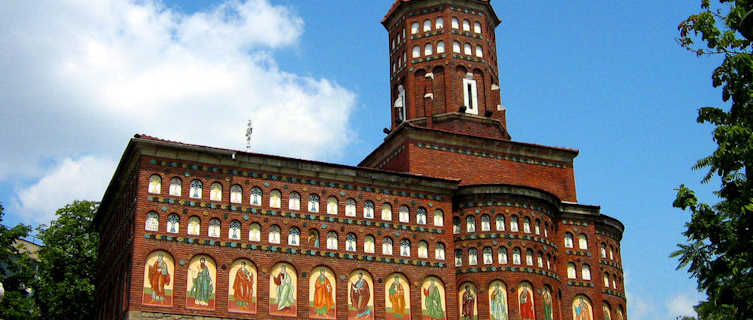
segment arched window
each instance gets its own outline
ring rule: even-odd
[[[439,53],[440,54],[445,52],[445,45],[443,41],[438,41],[437,44],[437,53]]]
[[[337,250],[338,246],[338,238],[337,233],[333,232],[335,231],[329,231],[327,235],[327,249],[336,250]]]
[[[546,257],[546,267],[547,269],[551,269],[551,257],[548,253]]]
[[[525,233],[531,233],[531,229],[530,227],[531,221],[529,217],[524,217],[523,221],[523,229]]]
[[[538,220],[535,220],[535,222],[534,231],[536,235],[540,235],[540,220],[536,219]]]
[[[613,274],[612,283],[614,289],[615,289],[619,288],[617,286],[617,275],[615,274]]]
[[[300,243],[300,230],[296,227],[292,227],[289,229],[288,238],[288,244],[294,246],[298,246]]]
[[[507,253],[507,249],[504,247],[499,247],[498,250],[498,263],[501,264],[507,264],[508,262]]]
[[[419,28],[420,26],[418,22],[415,22],[411,24],[411,34],[417,34],[419,32]]]
[[[167,221],[167,232],[172,233],[178,233],[180,229],[180,219],[179,215],[175,213],[171,213],[168,217]]]
[[[371,201],[366,201],[364,204],[364,213],[363,211],[364,218],[373,219],[374,217],[374,203]]]
[[[566,231],[564,238],[564,246],[567,248],[573,248],[573,236],[571,233],[567,232]]]
[[[587,250],[588,249],[587,238],[585,234],[581,234],[578,236],[579,244],[579,249],[583,250]]]
[[[493,262],[493,255],[491,247],[485,247],[483,250],[483,263],[486,264],[492,264]]]
[[[432,23],[431,21],[427,19],[427,20],[424,21],[423,26],[423,32],[426,32],[431,31]]]
[[[453,44],[453,52],[456,53],[461,53],[461,46],[460,42],[456,41],[454,41]]]
[[[543,254],[542,252],[538,252],[537,257],[537,265],[539,268],[543,268],[544,266],[543,258]]]
[[[421,258],[428,258],[428,243],[424,241],[419,241],[418,246],[418,257]]]
[[[470,22],[469,20],[463,20],[463,31],[471,32]]]
[[[471,265],[477,265],[478,263],[478,252],[476,248],[470,248],[468,252],[468,264]]]
[[[161,192],[161,184],[162,178],[158,175],[151,175],[149,179],[148,191],[149,193],[158,194]]]
[[[281,208],[281,192],[278,190],[272,190],[270,193],[270,207],[273,208]]]
[[[307,240],[308,245],[309,245],[315,248],[320,248],[320,238],[319,233],[315,228],[314,230],[313,228],[309,230]]]
[[[242,201],[242,189],[240,185],[232,185],[231,187],[230,202],[233,203],[241,203]]]
[[[263,194],[261,189],[257,187],[253,187],[251,190],[250,197],[250,204],[256,206],[261,206],[262,204],[262,196]]]
[[[279,226],[275,225],[273,225],[269,228],[269,232],[268,239],[269,243],[278,244],[280,243],[280,230]]]
[[[171,179],[170,184],[169,191],[169,195],[174,196],[181,196],[182,188],[182,181],[181,179],[176,177]]]
[[[452,17],[451,22],[452,29],[459,29],[459,22],[458,18],[454,17]]]
[[[567,264],[567,274],[569,279],[576,279],[576,269],[575,264],[571,262]]]
[[[442,17],[438,17],[435,22],[435,29],[440,30],[438,29],[443,29],[443,19]]]
[[[201,199],[202,197],[202,185],[201,181],[197,180],[193,180],[190,184],[190,197],[192,198]]]
[[[583,263],[581,273],[582,271],[582,279],[585,280],[591,280],[591,277],[590,266],[586,264],[584,264]]]
[[[410,221],[410,216],[409,209],[407,206],[403,205],[399,207],[399,221],[403,223],[409,223]]]
[[[467,55],[471,55],[473,54],[472,47],[470,43],[465,43],[464,46],[464,54]]]
[[[240,240],[241,236],[241,223],[237,220],[232,220],[229,226],[229,232],[228,237],[231,239],[236,240]]]
[[[374,253],[375,251],[375,240],[373,236],[371,235],[367,235],[364,240],[364,252],[369,253]]]
[[[309,212],[319,212],[319,205],[320,199],[319,195],[315,194],[311,194],[309,197],[308,204],[308,208]]]
[[[412,58],[419,58],[421,55],[421,50],[419,46],[414,46],[412,49]]]
[[[190,235],[199,235],[201,227],[200,228],[201,223],[199,218],[195,216],[193,216],[189,218],[188,222],[187,233]]]
[[[433,47],[431,43],[426,43],[424,49],[424,56],[429,56],[433,54]]]
[[[146,214],[145,230],[148,231],[158,231],[159,229],[159,215],[155,212],[150,212]]]
[[[482,32],[481,28],[481,24],[479,22],[475,22],[474,25],[474,33],[480,33]]]
[[[445,245],[442,243],[437,243],[435,246],[435,259],[440,260],[444,260],[445,258]]]
[[[356,203],[355,199],[350,198],[346,200],[345,211],[345,215],[348,216],[355,217],[356,215]]]
[[[437,226],[443,226],[444,217],[443,215],[443,211],[439,209],[436,209],[434,212],[434,225]]]
[[[338,213],[338,201],[336,197],[329,197],[327,201],[327,213],[331,215],[337,215]]]
[[[220,183],[214,182],[210,187],[210,200],[213,201],[222,201],[222,186]]]
[[[609,274],[605,272],[603,276],[603,280],[604,286],[605,288],[609,288]]]
[[[392,251],[393,243],[392,239],[390,237],[386,237],[383,239],[382,248],[382,254],[387,255],[392,255]]]
[[[260,224],[256,223],[252,223],[249,228],[249,241],[257,242],[260,241],[261,235],[261,229]]]
[[[355,234],[351,233],[348,233],[346,236],[346,250],[349,251],[356,251],[357,245],[357,240]]]
[[[609,252],[609,258],[610,260],[614,260],[613,251],[612,245],[611,247],[610,245]]]
[[[296,192],[291,192],[289,198],[289,209],[294,210],[300,210],[300,196],[301,195]]]
[[[518,217],[514,215],[512,215],[510,221],[510,230],[513,232],[518,232]]]
[[[392,206],[388,203],[383,203],[381,213],[381,219],[387,221],[391,221],[392,219]]]
[[[459,218],[457,217],[453,217],[453,234],[459,234],[461,231],[461,223]]]
[[[607,257],[606,248],[606,244],[605,243],[601,243],[600,254],[601,258],[602,258],[606,259]]]
[[[425,208],[421,207],[419,207],[416,214],[417,224],[419,224],[423,225],[427,223],[426,221],[427,219],[427,211]]]
[[[505,231],[505,219],[503,215],[497,215],[495,218],[495,226],[497,231]]]
[[[469,216],[467,217],[466,218],[466,232],[470,233],[475,232],[475,219],[473,216]]]
[[[517,248],[517,247],[513,249],[513,264],[519,265],[520,263],[521,265],[521,252],[520,248]]]
[[[486,215],[482,215],[481,218],[481,231],[490,231],[490,216]]]
[[[529,249],[526,249],[526,264],[529,265],[533,265],[533,250]]]
[[[544,231],[544,235],[547,239],[548,237],[548,232],[549,226],[547,222],[545,222]]]
[[[220,237],[221,229],[221,224],[220,220],[216,218],[212,218],[209,222],[208,231],[208,236],[217,238]]]
[[[463,253],[461,249],[456,249],[454,255],[455,262],[455,266],[462,266],[463,257]]]
[[[475,49],[475,55],[480,58],[484,57],[483,56],[483,47],[481,45],[477,45]]]
[[[405,257],[409,257],[410,255],[411,250],[410,247],[410,241],[407,239],[402,239],[400,245],[400,255]]]

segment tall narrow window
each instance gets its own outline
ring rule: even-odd
[[[540,221],[537,219],[535,222],[534,230],[536,235],[539,235],[540,233]]]
[[[568,263],[567,266],[567,274],[569,279],[576,279],[576,268],[574,263]]]
[[[382,254],[387,255],[392,255],[393,247],[393,242],[391,238],[387,237],[386,236],[383,240],[382,247]]]
[[[174,196],[181,196],[182,188],[182,181],[181,179],[176,177],[177,178],[172,178],[170,182],[169,195]]]
[[[150,212],[146,214],[145,230],[148,231],[158,231],[159,227],[159,215],[155,212]]]
[[[468,252],[468,264],[471,265],[477,265],[478,263],[478,252],[476,248],[470,248]]]
[[[459,22],[458,18],[454,17],[452,17],[451,21],[451,25],[452,29],[459,29]]]
[[[366,201],[364,204],[364,213],[363,211],[364,218],[371,219],[375,218],[374,217],[374,203],[371,201]]]
[[[240,185],[233,185],[231,187],[230,202],[233,203],[241,203],[242,201],[242,189]]]
[[[237,220],[232,220],[229,226],[229,232],[228,237],[231,239],[236,240],[240,240],[241,236],[241,223]]]
[[[209,221],[208,232],[208,236],[216,238],[220,237],[221,229],[221,223],[219,219],[215,218],[214,218]]]
[[[607,259],[606,249],[606,245],[605,243],[601,243],[600,254],[601,258]]]
[[[440,260],[444,260],[445,258],[445,245],[442,243],[437,243],[435,246],[435,259]]]
[[[272,190],[270,193],[270,207],[275,208],[280,208],[281,206],[281,192],[278,190]]]
[[[410,241],[407,239],[402,239],[400,245],[400,255],[405,257],[409,257],[411,252],[410,245]]]
[[[490,231],[490,217],[487,215],[482,215],[481,218],[481,231]]]
[[[581,234],[578,236],[579,244],[579,249],[583,250],[587,250],[588,249],[587,238],[585,234]]]
[[[269,228],[269,232],[268,239],[269,243],[278,244],[280,243],[280,230],[279,226],[275,225],[273,225]]]
[[[591,277],[590,266],[586,264],[585,263],[582,267],[582,279],[585,280],[591,280]]]
[[[531,221],[529,217],[524,217],[523,229],[525,233],[531,233]]]
[[[288,244],[294,246],[298,246],[300,243],[300,231],[297,227],[293,227],[289,229],[288,238]]]
[[[438,41],[437,44],[437,53],[439,53],[440,54],[445,52],[445,45],[443,41]]]
[[[178,233],[180,229],[180,219],[179,215],[175,213],[171,213],[168,217],[167,232],[172,233]]]
[[[421,207],[419,207],[416,213],[417,223],[422,225],[426,224],[427,216],[427,212],[425,208]]]
[[[158,194],[161,192],[161,177],[158,175],[152,175],[149,180],[148,191],[149,193]]]
[[[387,221],[391,221],[392,219],[392,206],[388,203],[384,203],[382,206],[381,219]]]
[[[193,216],[189,218],[188,222],[187,233],[190,235],[199,235],[201,227],[200,228],[201,223],[199,218],[195,216]]]
[[[609,288],[609,277],[608,273],[605,272],[603,275],[603,280],[604,286],[605,288]]]
[[[411,24],[411,34],[417,34],[419,32],[419,28],[420,26],[418,22],[415,22]]]
[[[573,236],[571,233],[567,232],[564,237],[564,246],[567,248],[573,248]]]
[[[461,249],[456,249],[454,255],[455,266],[462,266],[463,257],[463,253]]]
[[[461,46],[460,42],[456,41],[454,41],[453,44],[453,52],[456,53],[461,53]]]
[[[609,258],[610,260],[614,260],[613,250],[612,246],[610,246],[609,251]]]
[[[300,194],[299,194],[296,192],[292,192],[289,197],[289,209],[294,210],[300,210]]]
[[[501,264],[507,264],[508,260],[507,253],[507,249],[504,247],[499,247],[498,250],[498,263]]]
[[[263,194],[261,189],[257,187],[251,188],[250,204],[254,206],[261,206],[262,202],[262,196]]]
[[[443,211],[439,209],[438,209],[434,211],[434,226],[443,226],[444,217],[443,215]]]
[[[614,289],[617,289],[617,275],[615,274],[613,274],[612,283]]]
[[[529,265],[533,265],[533,250],[529,249],[526,249],[526,264]]]
[[[521,265],[521,252],[520,248],[517,248],[517,247],[513,249],[513,264],[519,265],[520,263]]]
[[[463,20],[463,31],[471,32],[470,22],[469,20]]]
[[[512,215],[510,221],[510,230],[514,232],[518,232],[518,217],[514,215]]]
[[[312,194],[309,196],[308,207],[309,212],[319,212],[319,207],[320,197],[316,194]]]
[[[431,43],[429,43],[425,45],[424,50],[424,54],[425,56],[429,56],[433,54],[433,48]]]
[[[505,219],[503,215],[497,215],[495,219],[495,226],[497,231],[505,231]]]
[[[337,215],[338,213],[338,202],[337,198],[333,197],[329,197],[327,201],[327,213],[331,215]]]
[[[544,235],[547,239],[548,237],[548,232],[549,226],[547,222],[545,222],[544,229]]]
[[[461,231],[461,222],[459,218],[457,217],[453,217],[453,234],[459,234]]]
[[[249,241],[257,242],[260,241],[261,235],[261,228],[259,224],[257,223],[252,223],[249,228]]]
[[[470,43],[465,43],[464,46],[464,54],[469,56],[473,54],[472,49],[472,47]]]
[[[222,201],[222,185],[219,183],[213,183],[210,187],[210,200],[215,201]]]
[[[482,32],[481,28],[481,24],[479,22],[475,22],[474,25],[474,33],[480,33]]]
[[[543,268],[544,267],[544,263],[543,254],[542,252],[538,252],[537,259],[537,265],[539,268]]]
[[[414,46],[412,49],[412,58],[419,58],[420,56],[421,50],[419,46]]]
[[[410,221],[410,216],[409,209],[407,206],[403,205],[399,207],[399,221],[403,223],[409,223]]]
[[[489,247],[485,247],[483,250],[483,263],[486,264],[492,264],[493,262],[493,256],[492,249]]]
[[[190,197],[193,198],[200,199],[202,196],[202,185],[201,181],[197,180],[193,180],[190,184]]]
[[[482,58],[483,56],[483,47],[479,45],[477,45],[475,49],[475,53],[476,57]]]
[[[431,20],[428,20],[428,19],[424,21],[423,26],[423,32],[426,32],[431,31],[432,25],[432,24]]]
[[[356,251],[357,244],[356,243],[356,238],[355,234],[351,233],[348,233],[346,236],[346,250],[349,251]]]
[[[473,216],[470,216],[466,217],[466,231],[467,233],[471,233],[475,232],[475,219]]]
[[[367,235],[364,240],[364,252],[369,253],[375,253],[375,240],[373,236],[369,235]]]
[[[442,17],[438,17],[436,20],[435,25],[435,29],[437,29],[438,30],[443,28],[443,19]]]
[[[345,215],[348,216],[355,217],[357,208],[356,207],[356,203],[355,199],[350,198],[346,200],[345,211]]]
[[[466,108],[466,113],[473,114],[478,114],[478,107],[476,81],[472,79],[463,78],[463,83],[464,101]]]
[[[333,232],[335,231],[329,231],[327,235],[327,249],[336,250],[337,250],[338,246],[338,238],[337,233]]]

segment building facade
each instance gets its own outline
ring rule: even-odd
[[[506,127],[505,109],[501,107],[494,30],[500,21],[488,0],[397,0],[382,21],[389,34],[391,103],[391,128],[384,141],[356,167],[181,143],[138,134],[129,142],[103,199],[95,223],[101,235],[97,291],[98,319],[505,319],[622,320],[627,318],[620,248],[624,225],[600,212],[600,207],[578,203],[572,166],[579,151],[513,141]]]

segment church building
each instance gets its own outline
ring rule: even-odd
[[[620,244],[624,228],[621,222],[600,212],[600,206],[578,203],[573,168],[577,150],[514,141],[507,129],[505,108],[501,106],[495,28],[501,23],[489,0],[396,0],[381,22],[388,32],[391,101],[389,105],[391,127],[383,143],[355,166],[299,159],[171,141],[137,134],[128,143],[94,220],[101,237],[96,288],[97,319],[223,319],[480,320],[626,320],[627,314]]]

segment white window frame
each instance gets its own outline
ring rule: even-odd
[[[476,81],[472,79],[468,79],[464,78],[463,81],[463,90],[464,104],[466,107],[465,113],[471,114],[478,115],[478,102],[477,85]],[[470,96],[469,93],[469,85],[470,87]]]

